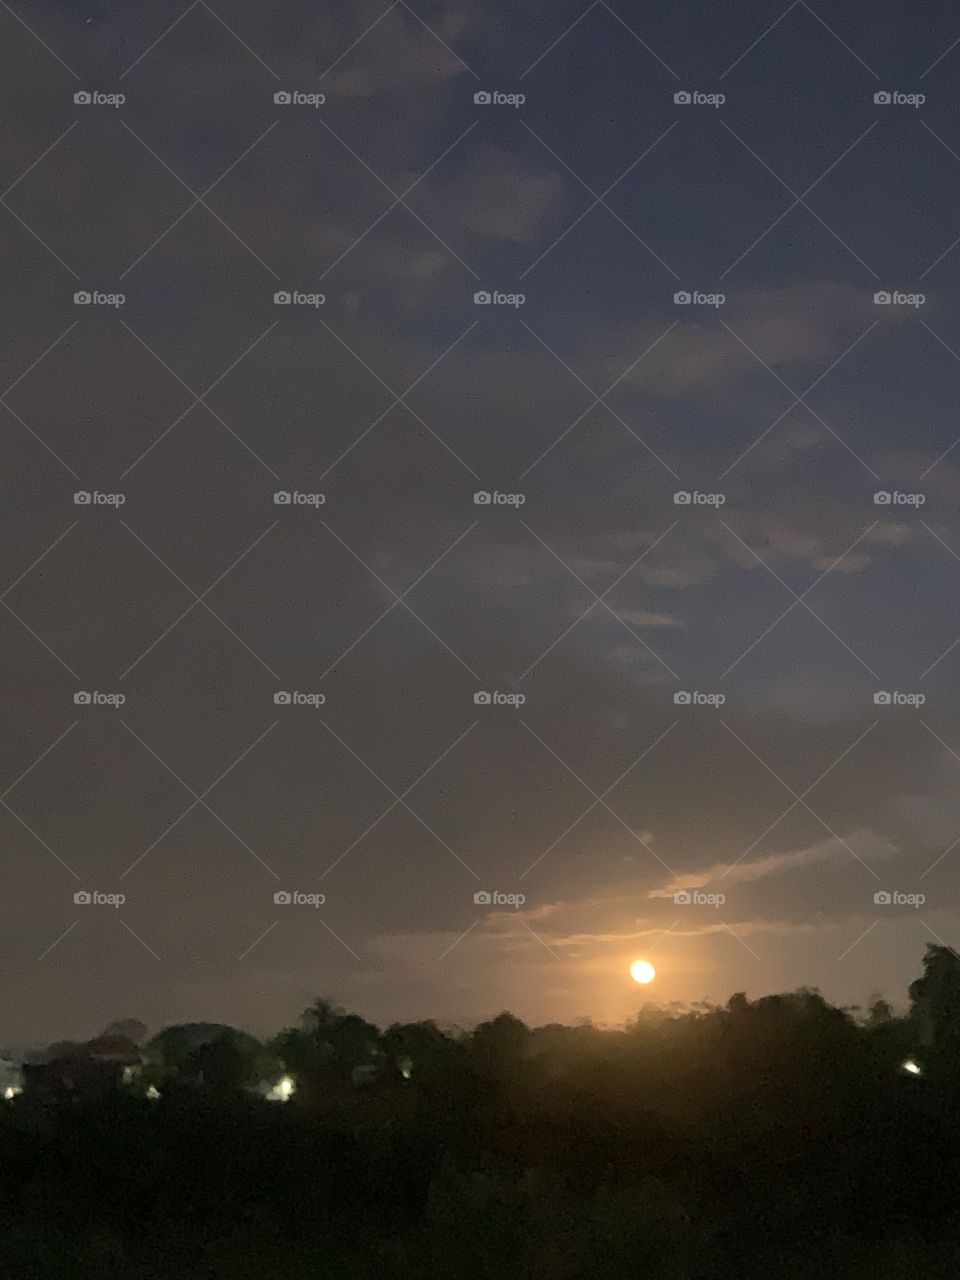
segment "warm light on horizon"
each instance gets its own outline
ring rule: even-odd
[[[653,965],[645,960],[637,960],[632,963],[630,967],[630,975],[637,984],[645,985],[653,981],[656,976],[656,971]]]

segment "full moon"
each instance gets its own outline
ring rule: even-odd
[[[655,967],[647,961],[643,960],[637,960],[630,965],[630,973],[633,980],[639,984],[646,985],[653,981],[656,975]]]

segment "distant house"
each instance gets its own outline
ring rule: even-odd
[[[33,1091],[48,1094],[82,1094],[101,1093],[130,1080],[139,1068],[141,1061],[140,1050],[133,1042],[120,1035],[105,1035],[86,1042],[62,1042],[52,1045],[39,1060],[23,1063],[23,1083]]]

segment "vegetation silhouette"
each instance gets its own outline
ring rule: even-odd
[[[706,1280],[778,1276],[779,1280],[956,1277],[960,1244],[960,958],[946,946],[929,946],[903,1016],[879,998],[866,1010],[835,1008],[809,988],[753,1000],[738,992],[723,1007],[645,1008],[623,1029],[552,1025],[532,1029],[507,1012],[464,1032],[449,1032],[430,1021],[379,1028],[323,999],[268,1043],[217,1023],[173,1025],[147,1040],[143,1024],[125,1018],[85,1044],[61,1042],[24,1067],[23,1091],[0,1105],[0,1275],[128,1280],[279,1278],[286,1280],[579,1280]]]

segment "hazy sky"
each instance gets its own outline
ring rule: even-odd
[[[93,4],[16,0],[1,6],[0,429],[3,672],[0,945],[5,977],[0,1042],[92,1034],[113,1017],[229,1020],[266,1033],[324,993],[378,1021],[433,1016],[464,1023],[508,1007],[530,1021],[625,1018],[644,998],[685,1001],[814,985],[835,1001],[903,1000],[927,942],[956,939],[960,821],[960,419],[960,129],[957,105],[960,23],[954,6],[485,1]],[[659,970],[652,988],[631,984],[627,964],[646,955]],[[274,902],[276,893],[325,894],[323,905]],[[474,903],[479,892],[525,896],[523,905]],[[77,892],[126,898],[74,903]]]

